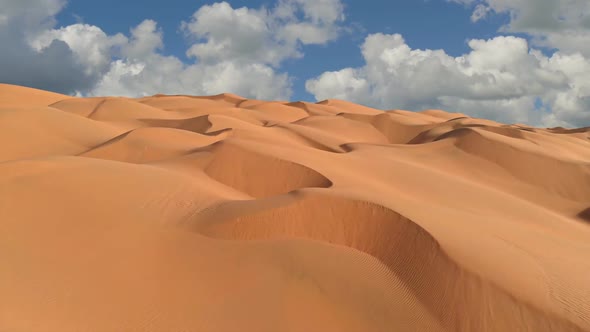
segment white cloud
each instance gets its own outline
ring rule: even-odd
[[[204,5],[193,14],[188,22],[182,22],[182,28],[193,43],[185,53],[195,62],[185,64],[177,57],[163,55],[163,33],[154,20],[146,20],[132,28],[128,37],[122,34],[108,35],[99,27],[81,23],[53,29],[54,24],[44,25],[40,22],[54,21],[54,17],[65,4],[61,0],[25,0],[30,4],[45,4],[45,9],[38,14],[27,12],[20,2],[9,0],[14,11],[19,10],[35,19],[27,39],[29,46],[40,55],[55,47],[56,43],[65,51],[69,52],[76,61],[69,60],[83,69],[84,74],[87,84],[60,89],[72,93],[88,95],[121,95],[134,96],[161,93],[211,94],[231,92],[249,97],[265,99],[288,99],[291,94],[291,79],[287,74],[278,72],[279,65],[286,59],[303,57],[301,46],[308,44],[323,44],[337,37],[340,29],[339,23],[344,19],[343,7],[339,0],[281,0],[272,8],[234,8],[226,2]]]
[[[84,24],[76,24],[56,29],[46,30],[37,35],[29,43],[38,53],[49,47],[54,40],[60,40],[66,43],[75,55],[77,60],[85,67],[86,74],[90,75],[101,74],[109,67],[112,57],[112,48],[127,43],[127,38],[121,34],[113,36],[108,36],[99,28],[95,26]]]
[[[250,9],[245,7],[234,9],[227,2],[223,2],[204,6],[194,13],[190,21],[183,23],[184,29],[195,38],[207,40],[195,44],[187,51],[187,55],[208,63],[222,61],[233,60],[247,62],[259,61],[276,65],[283,59],[290,56],[298,56],[294,49],[294,45],[281,45],[279,41],[273,40],[273,32],[269,25],[270,21],[268,13],[264,10]]]
[[[204,6],[194,13],[190,21],[183,23],[183,29],[194,38],[207,40],[195,44],[187,51],[187,55],[194,57],[203,62],[211,62],[232,60],[248,63],[262,63],[277,66],[284,60],[288,58],[299,58],[303,56],[300,50],[300,45],[311,44],[323,44],[337,37],[339,29],[338,23],[344,19],[343,8],[339,0],[282,0],[273,8],[269,10],[265,8],[255,9],[244,7],[234,9],[226,2],[222,2]],[[303,13],[303,18],[298,17],[299,13]]]
[[[476,22],[480,20],[485,18],[491,10],[491,8],[486,6],[482,4],[478,4],[475,8],[471,16],[471,21]]]
[[[278,35],[283,37],[286,41],[292,43],[298,40],[304,44],[322,44],[336,37],[341,29],[337,24],[345,19],[343,4],[338,0],[280,0],[275,12],[275,16],[280,19],[286,19],[283,27],[279,29]],[[297,13],[302,12],[304,19],[302,20],[297,19]]]
[[[440,50],[417,50],[408,46],[401,35],[372,34],[367,37],[361,49],[366,64],[359,68],[347,68],[334,72],[326,72],[306,82],[306,89],[319,100],[329,98],[340,98],[384,109],[397,108],[415,109],[440,108],[505,122],[522,122],[540,125],[558,123],[571,126],[590,125],[588,114],[590,88],[590,61],[579,54],[574,55],[558,53],[549,58],[535,49],[530,49],[525,39],[514,37],[498,37],[488,40],[469,40],[470,52],[458,57],[453,57]],[[538,109],[538,99],[552,110],[553,114],[547,114]]]
[[[544,99],[548,102],[552,104],[553,113],[548,116],[547,120],[550,124],[561,125],[577,125],[590,126],[590,59],[584,57],[579,53],[571,55],[566,55],[558,53],[549,58],[545,58],[541,61],[543,66],[553,71],[559,71],[565,74],[568,78],[568,89],[559,91],[549,91]]]
[[[231,92],[245,96],[263,99],[288,99],[291,95],[291,78],[286,74],[276,72],[282,61],[289,58],[298,58],[302,56],[300,46],[306,44],[323,44],[337,37],[338,23],[343,19],[342,6],[339,0],[310,1],[306,0],[281,1],[272,9],[261,8],[255,9],[245,7],[235,8],[225,2],[202,6],[192,15],[190,20],[181,24],[182,28],[195,42],[186,52],[196,62],[187,64],[172,56],[163,56],[156,51],[163,46],[161,33],[153,21],[145,21],[132,31],[132,36],[128,44],[121,46],[123,58],[111,64],[111,68],[90,93],[94,95],[143,95],[160,93],[213,94],[224,92]]]
[[[562,52],[573,53],[580,52],[590,58],[590,1],[586,0],[447,0],[470,6],[475,6],[472,16],[473,21],[481,20],[491,13],[506,14],[510,16],[510,22],[499,30],[506,33],[524,33],[531,36],[533,45],[542,47],[557,48]]]
[[[332,72],[325,72],[320,77],[306,81],[306,89],[315,95],[316,99],[319,100],[331,98],[352,100],[361,103],[377,105],[370,100],[373,94],[369,80],[362,69],[345,68],[341,70]],[[376,82],[374,82],[372,89],[377,90]]]
[[[1,81],[75,94],[94,95],[104,94],[133,96],[160,93],[213,94],[223,92],[231,92],[250,97],[268,99],[288,99],[291,94],[291,78],[285,73],[277,72],[284,59],[303,57],[301,46],[308,44],[323,44],[336,38],[341,28],[339,24],[344,18],[341,0],[279,0],[273,8],[234,8],[225,2],[202,6],[181,26],[194,44],[188,46],[187,54],[195,62],[185,63],[175,56],[166,56],[161,53],[164,49],[163,34],[155,21],[147,20],[132,28],[128,36],[122,34],[108,35],[99,27],[81,23],[56,28],[55,16],[65,7],[65,0],[0,0],[0,38],[10,45],[20,45],[18,49],[0,54],[3,63],[26,63],[32,69],[24,70],[22,65],[0,71]],[[35,59],[22,62],[23,54]],[[32,67],[31,62],[39,64]]]
[[[299,9],[303,12],[305,18],[310,20],[312,24],[321,25],[331,25],[338,21],[345,20],[343,3],[337,0],[279,0],[279,3],[277,7],[277,12],[280,13],[279,17],[293,17]]]
[[[157,28],[157,22],[150,20],[145,20],[136,27],[131,30],[131,41],[122,47],[122,55],[128,58],[138,59],[142,59],[150,55],[163,48],[163,33]]]
[[[152,95],[157,93],[176,94],[209,95],[225,92],[231,92],[239,95],[265,99],[289,99],[291,92],[291,84],[288,75],[276,73],[271,67],[259,64],[237,65],[232,62],[223,62],[215,64],[201,65],[197,64],[189,65],[184,64],[176,57],[153,54],[148,58],[138,61],[128,59],[113,62],[110,69],[90,93],[92,95],[108,95],[139,96]]]

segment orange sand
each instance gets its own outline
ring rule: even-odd
[[[542,129],[519,125],[507,125],[437,110],[414,112],[395,110],[384,112],[343,101],[329,100],[314,104],[249,100],[231,94],[203,97],[157,95],[145,98],[75,98],[17,86],[0,85],[0,331],[14,332],[125,331],[338,331],[590,331],[590,129]]]

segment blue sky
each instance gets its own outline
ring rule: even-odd
[[[315,101],[328,98],[339,98],[382,109],[417,109],[438,108],[509,123],[570,127],[590,125],[590,19],[590,3],[586,0],[370,0],[320,0],[208,1],[104,0],[99,2],[75,0],[0,0],[0,42],[12,47],[0,55],[0,82],[25,85],[80,96],[107,95],[140,96],[160,93],[201,95],[230,92],[253,98]]]

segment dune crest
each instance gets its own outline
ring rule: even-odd
[[[1,107],[20,107],[43,106],[48,106],[53,103],[63,100],[72,98],[73,97],[37,89],[0,83],[0,95]]]
[[[316,103],[254,100],[227,93],[211,96],[157,95],[135,99],[106,97],[78,98],[0,83],[0,249],[0,331],[346,331],[590,331],[590,129],[536,128],[520,124],[504,124],[441,110],[408,111],[398,110],[381,111],[334,98]]]

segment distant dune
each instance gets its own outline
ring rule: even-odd
[[[76,98],[23,87],[0,84],[0,332],[140,331],[373,332],[400,331],[590,331],[590,129],[536,128],[517,124],[508,125],[439,110],[416,112],[400,110],[382,111],[336,99],[316,103],[252,100],[229,94],[204,97],[159,95],[142,98]]]

